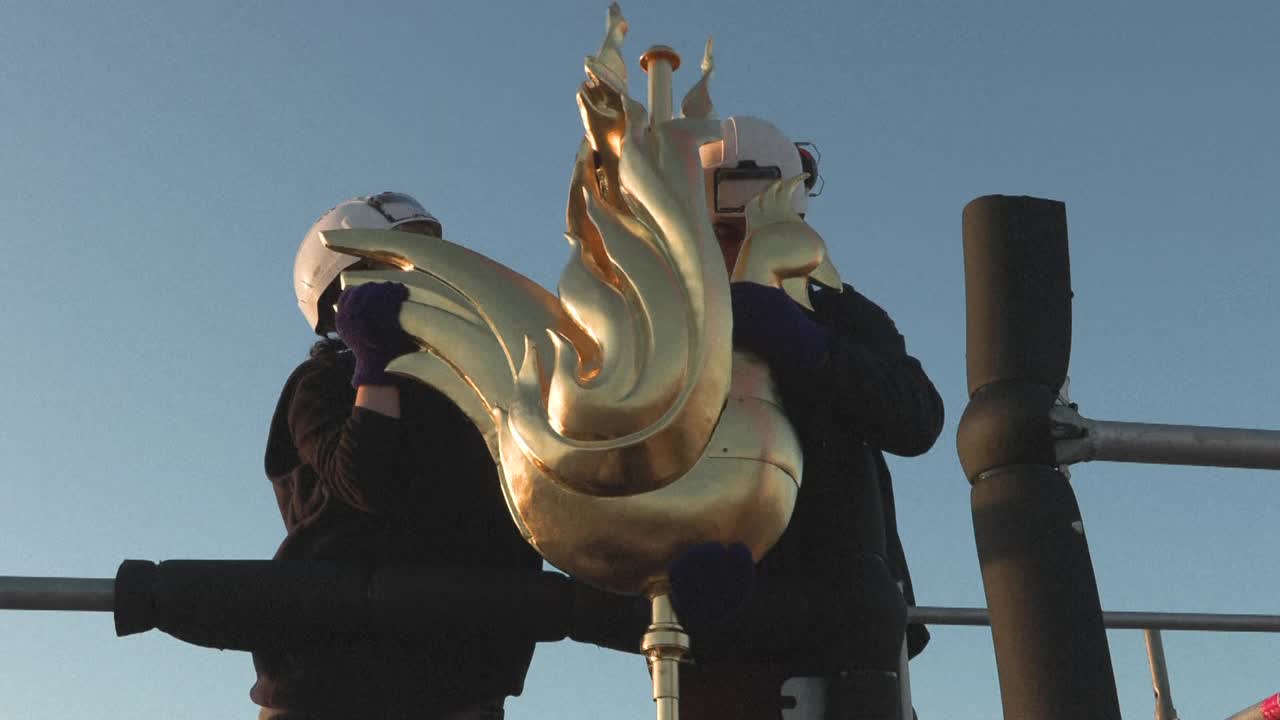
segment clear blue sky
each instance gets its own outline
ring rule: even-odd
[[[291,260],[303,232],[324,209],[351,195],[394,189],[413,193],[444,220],[447,235],[552,286],[566,257],[562,210],[580,123],[574,99],[583,57],[600,43],[606,2],[567,3],[386,3],[377,11],[340,3],[7,3],[0,19],[0,279],[5,292],[0,360],[0,574],[110,577],[122,558],[266,558],[283,533],[261,461],[267,422],[281,385],[311,342],[290,293]],[[949,422],[935,449],[920,460],[893,459],[901,524],[922,604],[982,606],[966,483],[954,454],[955,425],[965,405],[961,207],[984,193],[1031,194],[1067,202],[1075,287],[1072,394],[1088,417],[1277,428],[1280,282],[1280,5],[1270,0],[1189,3],[653,2],[628,4],[630,59],[654,42],[672,45],[687,58],[676,88],[689,86],[706,35],[715,35],[718,68],[712,87],[720,114],[757,113],[821,148],[827,190],[809,208],[846,279],[888,308],[945,397]],[[1280,613],[1275,473],[1085,464],[1073,475],[1107,609]],[[190,647],[159,633],[116,640],[108,615],[0,613],[0,718],[251,718],[249,656]],[[508,703],[511,718],[652,717],[644,666],[637,658],[565,643],[538,648],[524,696]],[[1222,717],[1280,688],[1280,636],[1173,633],[1166,635],[1174,701],[1185,718]],[[939,628],[912,673],[922,719],[977,720],[1000,715],[994,660],[987,630]],[[1126,717],[1150,717],[1152,703],[1140,632],[1109,635]]]

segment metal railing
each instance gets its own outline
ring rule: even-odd
[[[1280,633],[1280,615],[1190,613],[1134,612],[1103,611],[1103,626],[1110,630],[1130,629],[1143,631],[1146,646],[1155,702],[1154,720],[1179,720],[1173,701],[1161,630],[1182,631],[1243,632]],[[984,608],[946,607],[921,606],[908,608],[909,621],[935,625],[966,626],[990,626],[990,613]],[[1232,716],[1227,720],[1277,720],[1280,716],[1280,692]]]
[[[1280,633],[1280,615],[1147,612],[1103,611],[1103,626],[1109,629]],[[990,626],[990,613],[984,608],[918,606],[907,609],[909,621],[935,625],[974,626]]]
[[[1173,704],[1161,634],[1162,630],[1191,631],[1280,633],[1280,615],[1147,612],[1112,612],[1102,612],[1103,627],[1112,630],[1132,629],[1144,631],[1156,705],[1155,720],[1179,720]],[[117,613],[116,578],[85,578],[0,576],[0,610],[95,612]],[[938,626],[991,626],[991,617],[987,608],[922,606],[908,607],[908,621]],[[1229,720],[1274,720],[1280,716],[1280,693],[1233,716]],[[191,642],[179,628],[164,628],[180,639]]]

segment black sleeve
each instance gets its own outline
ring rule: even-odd
[[[391,498],[400,497],[407,478],[404,430],[400,421],[373,411],[353,406],[354,394],[350,387],[350,377],[341,366],[316,365],[298,376],[287,412],[288,430],[300,460],[314,469],[320,486],[332,496],[361,511],[375,513],[386,507]]]
[[[917,456],[930,449],[941,432],[944,416],[941,398],[917,359],[907,353],[904,339],[887,313],[847,284],[841,294],[826,289],[811,292],[816,320],[830,331],[830,346],[826,364],[817,372],[802,373],[783,370],[779,375],[780,383],[813,402],[828,404],[838,426],[847,430],[852,439],[900,456]]]

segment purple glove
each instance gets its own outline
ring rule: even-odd
[[[417,349],[417,345],[401,327],[398,320],[401,305],[408,296],[408,289],[400,283],[385,282],[360,285],[343,291],[339,298],[335,324],[338,334],[351,350],[356,359],[356,366],[351,382],[352,386],[392,384],[392,377],[384,371],[392,359]]]
[[[755,353],[772,365],[779,364],[785,367],[807,370],[817,369],[824,363],[829,344],[829,336],[826,328],[809,318],[801,307],[782,290],[752,282],[737,282],[730,285],[734,320],[733,337],[735,345]]]
[[[726,620],[745,605],[754,587],[755,577],[755,565],[749,549],[742,542],[727,546],[712,542],[687,547],[669,565],[668,570],[671,586],[671,601],[678,617],[687,627],[696,628]]]

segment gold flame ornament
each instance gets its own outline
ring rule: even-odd
[[[410,288],[399,321],[423,348],[393,361],[387,370],[425,382],[449,396],[481,429],[497,462],[509,511],[523,535],[551,564],[582,580],[617,592],[659,595],[666,589],[668,564],[683,548],[699,542],[746,543],[757,560],[781,537],[793,508],[802,472],[801,444],[783,412],[767,366],[753,356],[733,352],[729,277],[711,227],[698,148],[721,137],[707,87],[712,68],[711,42],[706,45],[701,78],[682,101],[682,117],[648,116],[643,105],[629,97],[621,45],[627,26],[616,4],[610,7],[603,47],[585,60],[587,78],[577,94],[585,131],[569,185],[566,238],[571,251],[555,295],[513,270],[450,241],[391,231],[347,230],[325,232],[323,240],[333,250],[392,263],[408,271],[345,272],[345,285],[394,279]],[[787,288],[807,305],[804,283],[811,277],[839,289],[840,285],[821,238],[788,208],[802,176],[781,180],[750,203],[747,238],[733,278]],[[652,92],[667,97],[649,103],[670,113],[670,73],[679,60],[669,48],[646,55]]]

